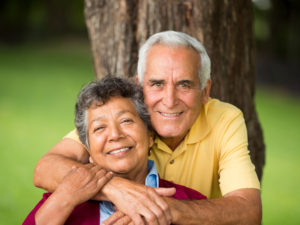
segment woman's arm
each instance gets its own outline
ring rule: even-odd
[[[37,212],[35,216],[36,224],[41,225],[45,224],[49,225],[53,225],[64,224],[67,219],[73,210],[75,206],[88,200],[94,196],[112,177],[112,172],[107,172],[99,166],[92,164],[88,164],[84,166],[79,168],[73,167],[69,173],[65,177],[62,182],[57,188],[55,192],[50,196]]]

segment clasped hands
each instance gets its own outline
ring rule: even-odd
[[[56,191],[56,195],[60,193],[60,196],[65,199],[74,207],[79,204],[90,199],[103,200],[109,200],[116,206],[117,211],[101,224],[107,225],[130,224],[140,225],[144,224],[155,225],[164,225],[171,224],[172,217],[170,208],[164,198],[171,196],[176,192],[175,188],[153,188],[138,184],[126,179],[115,176],[112,180],[113,173],[105,170],[97,165],[91,163],[78,167],[73,167],[71,171],[65,176],[62,182],[58,187]]]

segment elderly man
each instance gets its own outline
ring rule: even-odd
[[[183,33],[171,31],[167,31],[152,35],[140,49],[138,67],[138,81],[142,85],[145,97],[145,102],[151,117],[151,122],[157,134],[150,157],[157,165],[159,174],[163,178],[194,189],[206,195],[210,199],[204,200],[182,201],[159,196],[160,190],[154,191],[141,185],[115,178],[108,182],[105,186],[109,186],[108,191],[104,188],[98,197],[111,200],[119,210],[128,215],[137,224],[143,224],[142,218],[150,218],[145,221],[149,224],[159,224],[159,220],[170,208],[175,209],[176,213],[172,214],[172,223],[177,224],[261,224],[261,213],[260,186],[247,149],[247,136],[245,124],[241,111],[232,105],[209,98],[211,84],[210,75],[210,61],[204,48],[197,40]],[[77,134],[74,130],[49,151],[39,162],[35,170],[34,181],[35,185],[53,191],[74,164],[79,167],[88,162],[88,155],[84,147],[79,141]],[[169,208],[168,208],[157,206],[157,198],[164,198]]]

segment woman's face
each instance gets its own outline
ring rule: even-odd
[[[129,179],[138,181],[139,180],[143,181],[147,173],[147,165],[148,151],[153,143],[152,139],[144,123],[138,114],[133,103],[129,98],[117,97],[112,97],[104,104],[92,105],[88,110],[88,136],[90,148],[90,153],[92,161],[98,164],[106,169]]]

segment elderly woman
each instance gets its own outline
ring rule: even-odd
[[[113,204],[107,201],[88,201],[99,192],[101,188],[107,184],[112,176],[119,176],[152,187],[166,187],[176,189],[176,194],[173,189],[172,197],[179,199],[201,199],[206,197],[191,189],[160,179],[157,173],[155,165],[153,161],[148,160],[148,154],[153,142],[151,132],[151,128],[150,119],[143,101],[143,95],[141,90],[134,84],[124,79],[109,76],[97,82],[92,82],[82,89],[78,96],[76,105],[75,124],[81,141],[89,149],[90,159],[91,163],[79,168],[74,167],[64,179],[53,194],[47,193],[27,217],[23,224],[90,224],[100,224],[112,214],[115,210]],[[159,223],[171,223],[171,214],[166,216],[165,221],[159,221]],[[163,207],[164,202],[160,203]]]

